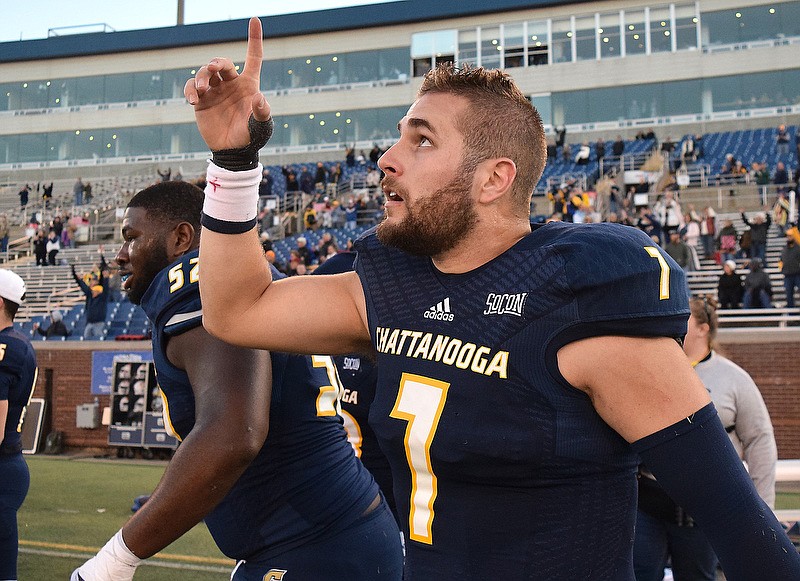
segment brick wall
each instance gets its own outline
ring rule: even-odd
[[[742,333],[735,332],[721,333],[718,338],[721,352],[749,372],[762,392],[774,426],[780,458],[800,458],[800,330],[782,331],[776,329]],[[107,426],[96,429],[76,428],[76,406],[92,402],[95,396],[91,394],[92,351],[97,350],[122,351],[146,350],[150,348],[149,342],[124,342],[112,343],[90,342],[61,342],[57,343],[35,342],[40,374],[34,396],[49,399],[51,426],[44,428],[42,438],[51,430],[59,430],[65,433],[64,445],[71,448],[107,447]],[[109,404],[109,396],[99,396],[101,409]],[[52,394],[46,395],[46,386],[50,382]]]

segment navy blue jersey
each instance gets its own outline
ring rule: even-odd
[[[683,337],[689,315],[685,279],[681,269],[642,232],[634,228],[608,224],[581,225],[553,223],[537,229],[489,263],[465,274],[439,273],[429,258],[415,257],[382,245],[371,231],[358,240],[356,268],[364,288],[370,332],[377,352],[378,385],[369,420],[391,464],[397,506],[407,543],[406,581],[456,579],[632,580],[631,555],[636,498],[635,475],[638,459],[626,441],[599,417],[586,394],[570,386],[559,372],[556,357],[559,348],[575,340],[602,335]]]
[[[225,554],[233,558],[260,561],[334,533],[359,518],[378,494],[378,487],[371,476],[354,455],[337,412],[338,387],[335,368],[329,356],[306,357],[272,352],[272,396],[268,437],[259,454],[224,499],[205,519],[214,540]],[[144,296],[142,304],[154,326],[153,351],[158,380],[164,397],[165,424],[182,440],[194,426],[194,396],[186,373],[170,364],[166,356],[167,340],[200,325],[202,316],[197,273],[198,252],[194,250],[159,273]]]
[[[0,400],[8,400],[8,412],[6,420],[3,442],[3,449],[10,450],[19,447],[24,413],[35,386],[36,376],[36,354],[28,339],[10,326],[0,331]]]
[[[396,510],[392,489],[392,476],[388,461],[380,447],[368,420],[370,407],[375,395],[377,379],[377,370],[374,362],[370,357],[359,354],[347,354],[333,357],[342,386],[341,401],[341,413],[349,440],[356,454],[365,466],[372,474],[385,496],[391,510],[396,517]],[[352,252],[339,252],[328,259],[314,271],[314,274],[334,274],[352,271],[356,254]]]

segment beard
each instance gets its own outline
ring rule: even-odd
[[[161,239],[154,242],[153,247],[147,249],[150,254],[151,258],[141,265],[134,275],[131,286],[128,290],[128,297],[131,303],[139,305],[143,297],[151,285],[155,277],[165,268],[171,264],[166,251],[166,239]]]
[[[424,197],[413,205],[406,203],[406,217],[397,223],[388,223],[388,211],[376,230],[377,238],[384,244],[416,256],[437,256],[454,248],[476,224],[478,219],[475,204],[470,195],[476,165],[463,160],[454,178],[443,187]],[[395,190],[406,200],[405,194],[389,185],[389,189]],[[391,184],[392,179],[384,179],[384,183]]]

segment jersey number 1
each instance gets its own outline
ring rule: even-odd
[[[437,479],[432,468],[430,450],[444,406],[450,383],[404,372],[401,378],[398,396],[389,417],[408,421],[404,438],[406,458],[411,474],[411,486],[409,524],[409,536],[411,540],[432,545],[432,527],[434,516],[434,504],[438,492]]]

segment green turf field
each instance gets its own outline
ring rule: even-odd
[[[131,515],[131,505],[135,496],[151,492],[164,470],[165,462],[148,463],[108,460],[99,461],[37,456],[26,458],[31,471],[31,484],[29,493],[19,515],[20,548],[18,577],[20,581],[40,581],[54,579],[68,579],[71,571],[99,549],[122,525]],[[219,552],[204,525],[200,524],[157,556],[148,560],[137,570],[136,579],[146,581],[195,580],[199,581],[228,579],[233,562]]]
[[[20,581],[66,580],[72,571],[100,548],[132,514],[130,508],[134,497],[151,492],[164,470],[165,462],[152,462],[113,460],[70,459],[66,457],[28,456],[31,475],[30,491],[19,514],[20,548],[18,577]],[[136,581],[170,581],[174,580],[203,581],[228,579],[233,562],[225,558],[215,546],[205,526],[201,523],[158,555],[146,561],[136,572]],[[800,509],[800,487],[791,487],[777,494],[776,509]]]

